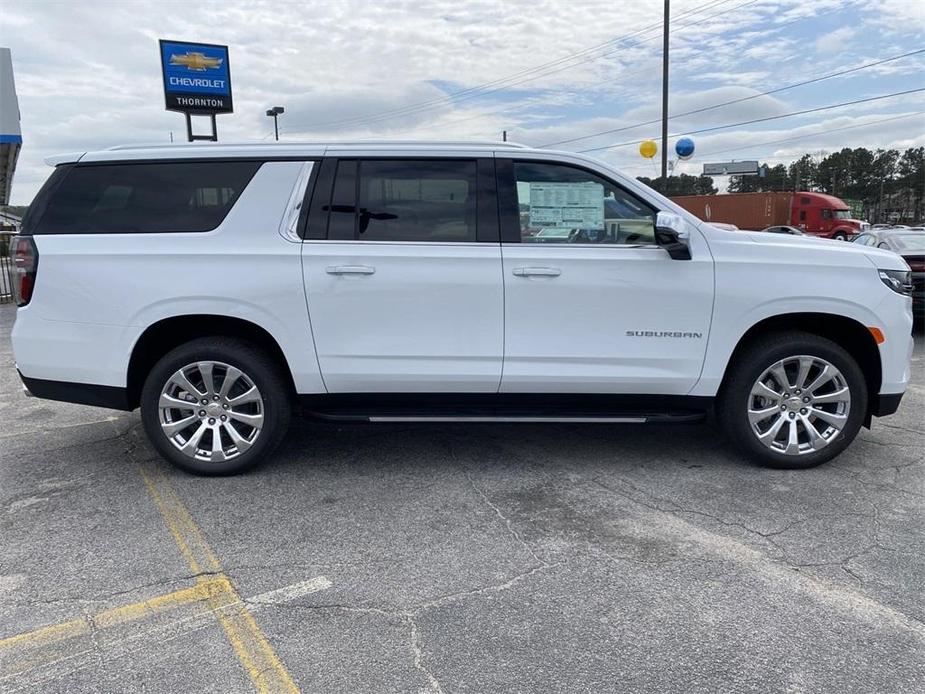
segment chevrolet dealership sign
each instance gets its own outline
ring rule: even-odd
[[[166,40],[160,40],[160,54],[167,110],[196,114],[233,113],[230,71],[227,46]]]

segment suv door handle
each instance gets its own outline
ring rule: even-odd
[[[326,272],[333,275],[354,274],[370,275],[375,273],[375,268],[371,266],[361,265],[343,265],[341,266],[330,266],[326,267]]]
[[[555,277],[560,275],[562,271],[558,268],[552,267],[518,267],[513,269],[513,275],[521,277],[530,276],[536,276]]]

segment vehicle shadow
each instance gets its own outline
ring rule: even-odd
[[[453,466],[474,469],[497,466],[562,468],[575,471],[595,469],[602,466],[630,468],[649,463],[671,467],[738,466],[751,464],[734,450],[712,424],[644,425],[584,424],[397,424],[333,423],[299,419],[293,421],[288,437],[274,457],[264,468],[295,470],[308,459],[314,465],[349,465],[355,469],[414,468]]]

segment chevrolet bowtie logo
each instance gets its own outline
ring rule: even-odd
[[[221,58],[206,57],[202,52],[188,52],[182,55],[172,54],[170,60],[170,65],[181,65],[186,67],[190,70],[199,71],[204,71],[208,68],[212,69],[216,69],[220,67],[223,61]]]

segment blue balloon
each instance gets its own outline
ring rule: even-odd
[[[683,137],[676,142],[675,150],[679,158],[683,160],[689,159],[693,155],[695,147],[692,139],[687,137]]]

